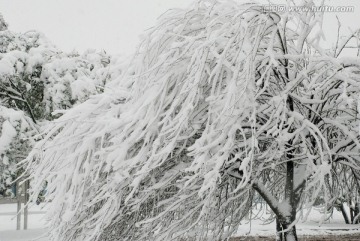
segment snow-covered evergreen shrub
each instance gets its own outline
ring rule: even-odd
[[[36,31],[31,31],[24,33],[16,33],[8,30],[0,14],[0,103],[3,113],[19,113],[29,122],[29,128],[19,128],[15,122],[8,123],[4,117],[5,125],[9,127],[4,129],[4,133],[11,132],[10,124],[17,128],[16,135],[7,140],[12,144],[3,146],[3,153],[17,153],[5,156],[0,164],[1,172],[0,186],[4,193],[9,193],[12,182],[22,170],[15,171],[15,164],[26,157],[33,143],[34,136],[39,134],[38,129],[42,129],[48,121],[52,120],[71,107],[87,100],[91,95],[103,92],[105,84],[122,73],[117,64],[121,64],[120,58],[111,57],[103,51],[88,50],[82,54],[75,53],[66,53],[59,50],[42,34]]]

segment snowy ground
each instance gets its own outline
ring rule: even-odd
[[[21,230],[17,231],[16,228],[16,204],[2,204],[0,207],[0,241],[29,241],[35,239],[39,241],[47,241],[44,238],[36,239],[45,233],[45,228],[44,230],[45,225],[44,214],[44,207],[40,205],[41,206],[35,205],[31,205],[29,209],[28,230],[23,230],[23,214],[21,217]]]
[[[5,205],[0,205],[0,241],[28,241],[32,240],[43,241],[47,241],[46,238],[40,238],[46,231],[45,227],[44,212],[45,207],[34,205],[29,208],[29,225],[28,230],[24,230],[16,231],[16,204],[7,204]],[[341,213],[335,212],[331,218],[320,226],[319,223],[323,215],[317,210],[313,209],[310,214],[308,220],[305,222],[299,222],[297,226],[298,235],[326,235],[330,234],[337,235],[355,233],[360,233],[360,225],[345,225]],[[244,221],[240,227],[239,230],[235,236],[273,236],[275,229],[275,223],[265,224],[260,220],[255,220],[250,223]],[[22,226],[23,224],[23,215],[22,217]]]
[[[296,226],[298,235],[338,235],[354,233],[360,233],[360,225],[345,224],[344,220],[340,212],[334,211],[333,215],[326,221],[325,221],[320,225],[321,220],[323,219],[323,215],[319,209],[313,208],[310,213],[306,221],[299,221]],[[243,222],[235,236],[271,236],[275,234],[275,222],[267,224],[260,220],[255,220],[251,222]],[[267,216],[264,212],[262,216]],[[305,217],[305,211],[304,214]]]

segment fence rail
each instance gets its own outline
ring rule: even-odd
[[[0,198],[0,205],[3,204],[10,204],[17,203],[18,201],[18,199],[16,198]],[[20,201],[23,203],[25,203],[25,197],[21,197]]]

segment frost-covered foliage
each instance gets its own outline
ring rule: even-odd
[[[48,117],[53,111],[60,110],[70,109],[75,104],[81,103],[88,99],[90,95],[102,92],[105,84],[111,78],[109,70],[110,56],[106,55],[104,52],[98,53],[92,50],[90,50],[80,55],[76,53],[68,55],[63,55],[55,56],[43,66],[42,73],[40,79],[44,84],[44,99],[46,114]]]
[[[8,155],[0,165],[0,181],[1,189],[10,188],[10,183],[17,175],[14,168],[15,164],[26,157],[30,150],[32,141],[23,141],[24,136],[31,138],[46,122],[55,118],[65,110],[88,99],[90,95],[101,93],[106,83],[120,74],[118,68],[115,70],[118,58],[112,57],[103,52],[97,52],[93,50],[88,50],[82,54],[74,53],[65,53],[59,50],[41,33],[34,31],[23,33],[16,33],[6,29],[5,24],[0,15],[0,105],[7,110],[1,113],[12,112],[17,113],[30,118],[29,128],[19,128],[11,121],[12,126],[18,128],[14,137],[7,140],[12,144],[3,146],[3,153],[17,153],[12,155]],[[3,127],[5,133],[12,133],[9,122],[4,122],[7,128]],[[6,135],[0,137],[6,139]]]
[[[358,57],[344,59],[339,57],[341,46],[334,51],[325,51],[318,45],[321,35],[321,14],[310,12],[300,12],[291,16],[266,13],[257,4],[240,4],[230,1],[212,1],[202,0],[185,10],[173,10],[163,15],[157,26],[147,33],[131,64],[131,68],[117,81],[108,85],[109,89],[70,110],[46,130],[47,135],[32,152],[25,163],[32,180],[32,195],[36,196],[42,189],[43,182],[47,181],[50,225],[50,239],[55,240],[95,240],[101,235],[101,240],[140,240],[166,240],[186,238],[197,240],[222,240],[230,236],[249,212],[256,190],[271,208],[285,232],[287,240],[296,240],[296,231],[294,227],[297,211],[306,205],[312,205],[321,195],[330,206],[332,191],[328,184],[337,165],[360,169],[358,105],[360,86],[360,61]]]

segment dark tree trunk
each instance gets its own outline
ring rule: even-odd
[[[346,211],[343,203],[339,204],[339,207],[343,216],[344,220],[346,224],[350,224],[350,220]]]
[[[284,239],[282,231],[283,230],[282,227],[281,223],[280,223],[278,218],[276,218],[276,241],[284,241]]]
[[[284,232],[284,241],[298,241],[297,235],[296,232],[296,227],[294,226],[293,225],[290,229]],[[284,230],[289,229],[287,228],[291,225],[287,224],[283,224],[282,227],[283,225]]]
[[[287,223],[282,223],[277,220],[277,235],[276,240],[287,241],[298,241],[296,230],[296,226],[295,225],[290,228],[288,228],[292,225]]]
[[[349,210],[350,214],[350,219],[352,224],[354,221],[354,211],[350,206]]]

